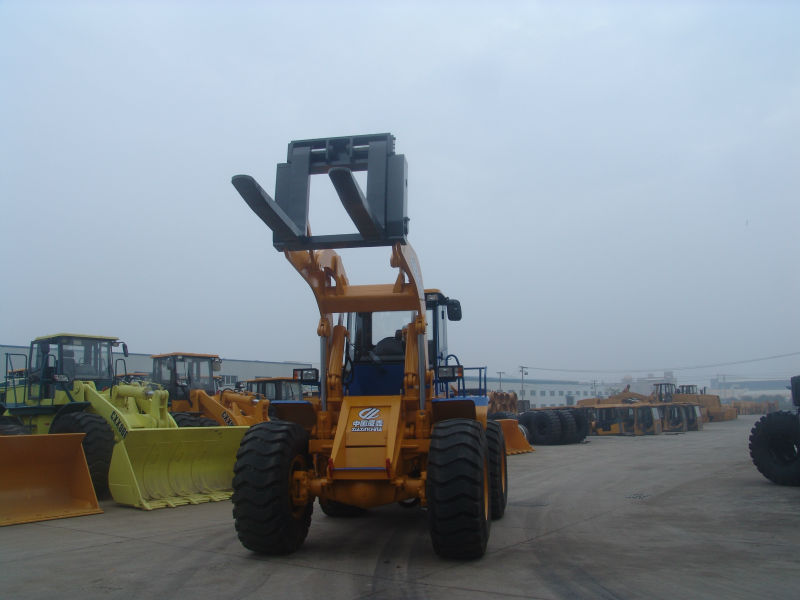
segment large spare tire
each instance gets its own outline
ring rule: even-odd
[[[576,443],[583,441],[589,433],[590,423],[586,408],[570,408],[570,412],[571,412],[576,425]]]
[[[555,411],[559,417],[561,428],[561,435],[559,443],[564,444],[572,444],[577,442],[576,425],[573,415],[568,409],[562,409]]]
[[[561,436],[561,421],[555,411],[551,410],[538,410],[534,411],[529,411],[520,416],[519,421],[529,432],[529,436],[528,440],[531,444],[550,445],[559,443]]]
[[[489,420],[508,419],[518,419],[518,414],[502,411],[492,413],[488,414],[487,417]]]

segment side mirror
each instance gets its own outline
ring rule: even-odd
[[[319,370],[315,368],[305,369],[293,369],[293,379],[301,382],[302,384],[311,385],[317,384],[319,381]]]
[[[216,372],[221,371],[222,366],[221,365],[221,359],[217,358],[213,360],[212,369]]]
[[[448,382],[463,378],[463,366],[459,365],[451,365],[449,366],[439,366],[437,370],[437,380],[444,382]]]
[[[447,314],[448,320],[453,321],[460,321],[462,317],[462,313],[461,306],[459,301],[455,299],[449,299],[447,302]]]
[[[125,358],[126,356],[126,359],[129,355],[127,344],[123,342],[122,344],[123,354]]]
[[[800,406],[800,375],[791,377],[790,383],[791,387],[791,393],[793,404],[796,406]]]

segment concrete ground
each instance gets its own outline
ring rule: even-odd
[[[0,597],[10,599],[198,599],[311,598],[329,600],[375,598],[464,600],[492,598],[716,599],[795,598],[800,594],[800,488],[776,486],[761,476],[750,461],[746,442],[756,416],[744,416],[733,422],[708,424],[703,432],[635,438],[589,438],[590,442],[571,446],[539,447],[535,453],[509,457],[510,494],[506,517],[493,523],[487,554],[481,560],[465,562],[442,560],[433,553],[423,510],[389,506],[357,519],[332,519],[316,508],[307,542],[296,554],[279,558],[258,556],[241,547],[234,530],[230,503],[215,503],[146,512],[103,502],[104,514],[0,528]]]

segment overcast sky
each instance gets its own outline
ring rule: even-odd
[[[0,301],[0,343],[25,345],[35,336],[64,331],[120,336],[133,352],[208,351],[228,358],[318,361],[317,310],[309,288],[272,244],[272,235],[229,184],[232,174],[249,173],[272,193],[276,163],[286,161],[286,144],[292,140],[391,131],[408,162],[410,240],[420,259],[425,284],[461,300],[465,318],[450,329],[450,347],[466,363],[517,376],[523,364],[532,378],[607,379],[678,367],[721,366],[678,371],[679,382],[703,384],[716,374],[786,377],[800,372],[800,201],[800,4],[788,2],[633,3],[479,2],[45,2],[0,0],[0,263],[4,281]],[[387,248],[343,253],[351,283],[388,283],[394,280]],[[321,180],[312,187],[311,227],[316,235],[354,229]],[[722,364],[794,353],[792,357],[739,364]]]

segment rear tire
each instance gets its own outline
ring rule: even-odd
[[[308,435],[300,425],[288,422],[264,422],[252,426],[244,435],[236,458],[233,483],[234,492],[232,497],[235,526],[239,539],[243,546],[257,553],[278,555],[292,553],[301,547],[308,533],[313,509],[313,496],[306,504],[296,505],[292,502],[292,480],[294,472],[307,470],[311,464],[308,454]]]
[[[217,427],[221,425],[212,419],[205,417],[198,417],[198,426],[203,427]]]
[[[189,413],[183,412],[178,412],[171,415],[175,421],[178,427],[199,427],[199,418],[196,416]]]
[[[481,423],[470,419],[451,419],[437,422],[432,431],[428,462],[426,489],[430,535],[435,552],[443,558],[472,559],[481,557],[485,552],[490,530],[490,492],[488,451],[486,437]]]
[[[94,413],[78,412],[71,412],[60,416],[52,423],[49,433],[85,433],[82,445],[97,499],[109,497],[108,476],[114,444],[114,435],[109,425],[103,417]]]
[[[508,481],[506,447],[502,427],[494,421],[487,422],[486,434],[489,459],[490,489],[490,499],[491,519],[496,520],[502,518],[506,508],[508,496]]]
[[[751,459],[758,470],[768,479],[779,485],[800,486],[800,421],[797,415],[788,411],[781,411],[764,415],[752,428],[749,440],[749,447]]]

